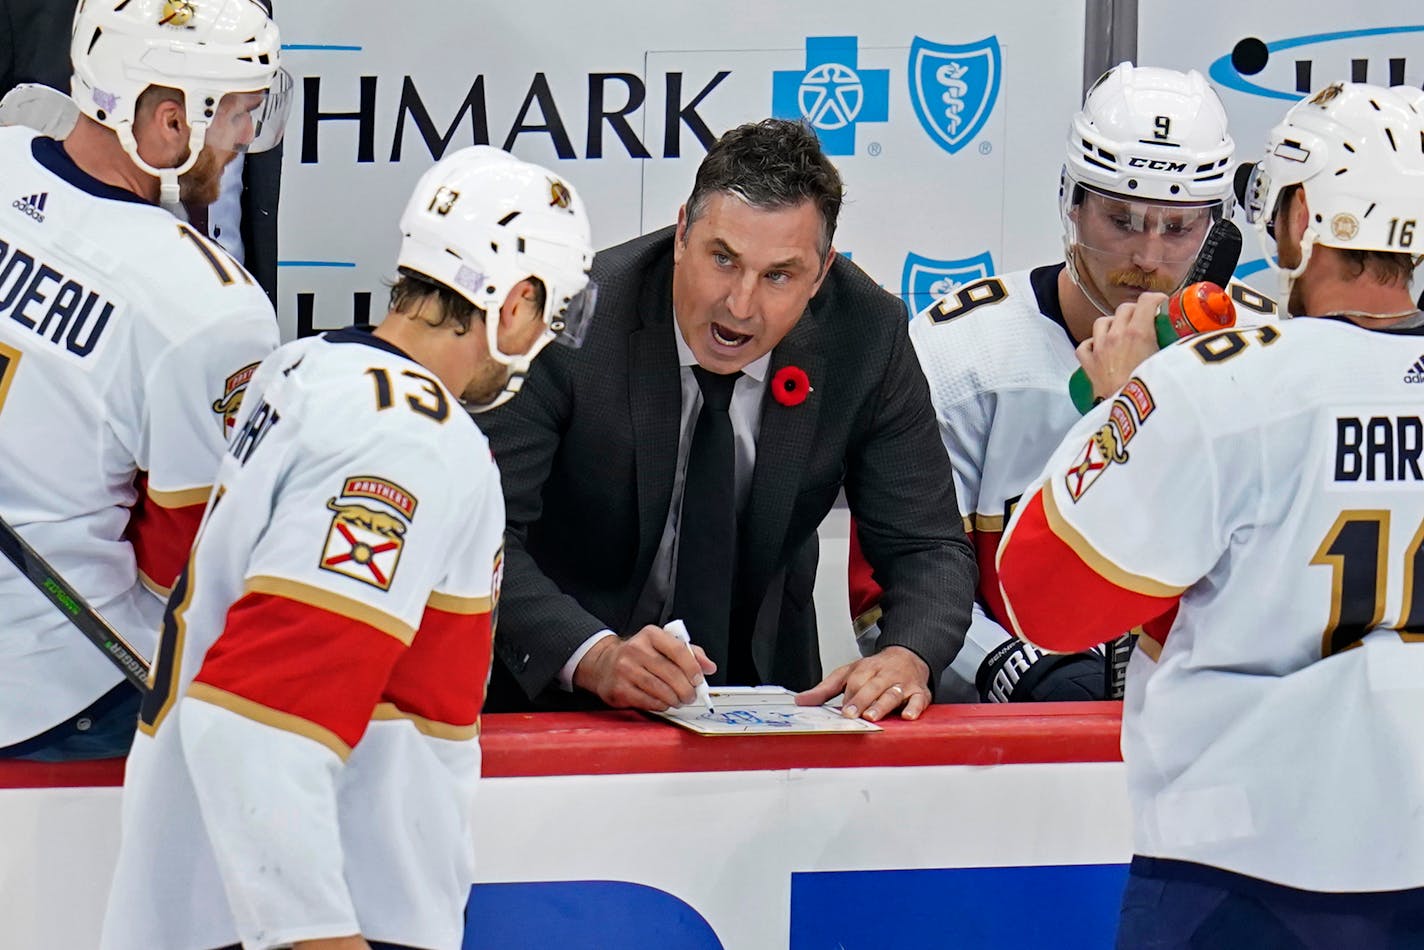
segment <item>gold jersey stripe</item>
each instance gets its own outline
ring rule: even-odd
[[[853,619],[853,627],[854,633],[857,637],[863,633],[872,626],[878,623],[883,613],[882,608],[877,604]]]
[[[173,509],[206,504],[211,493],[212,487],[208,486],[172,491],[163,491],[154,489],[150,485],[146,490],[147,496],[156,503],[164,508]]]
[[[1137,648],[1155,662],[1159,661],[1163,646],[1160,642],[1145,633],[1142,633],[1137,636]]]
[[[975,513],[972,517],[972,528],[965,528],[974,531],[1002,533],[1007,522],[1003,515],[990,515]],[[966,526],[971,519],[966,518]]]
[[[465,615],[476,615],[490,612],[492,608],[492,598],[488,596],[474,597],[465,597],[437,592],[432,592],[427,602],[427,606],[444,612]]]
[[[138,575],[140,583],[151,592],[160,597],[166,601],[171,594],[172,588],[161,585],[156,582],[141,569],[138,569]]]
[[[410,722],[419,732],[430,737],[453,741],[466,741],[477,738],[480,733],[480,721],[467,725],[461,725],[441,722],[429,719],[405,711],[390,702],[382,702],[376,706],[371,717],[372,721],[385,721],[402,720]]]
[[[402,622],[397,618],[366,603],[337,594],[325,589],[286,578],[258,575],[247,579],[243,593],[257,593],[281,597],[331,612],[377,629],[407,646],[414,640],[415,628]]]
[[[332,731],[311,721],[295,715],[279,711],[205,683],[193,682],[186,691],[189,697],[221,707],[250,720],[284,731],[308,738],[328,748],[345,761],[351,753],[351,748]]]
[[[1059,509],[1051,485],[1045,485],[1041,491],[1045,516],[1050,530],[1067,545],[1096,573],[1117,587],[1148,596],[1160,598],[1175,598],[1186,590],[1186,586],[1173,586],[1145,576],[1132,573],[1122,568],[1097,551],[1081,534],[1065,520]]]

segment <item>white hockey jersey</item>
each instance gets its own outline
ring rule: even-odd
[[[979,581],[974,616],[964,647],[948,672],[971,684],[983,658],[1013,636],[1007,630],[994,559],[1006,523],[1024,490],[1037,478],[1065,433],[1082,418],[1069,396],[1068,381],[1080,365],[1062,313],[1058,285],[1063,263],[981,279],[966,285],[922,311],[911,323],[910,336],[930,387],[940,432],[953,466],[956,494],[965,529],[977,554]],[[1237,283],[1229,287],[1243,323],[1275,314],[1274,302]],[[852,602],[857,600],[856,566],[858,551],[852,551]],[[941,699],[952,692],[947,681],[940,688]],[[868,567],[860,575],[868,580]]]
[[[85,174],[71,161],[60,143],[18,126],[0,130],[0,336],[0,514],[146,656],[152,654],[165,595],[186,557],[248,376],[278,342],[275,316],[263,291],[226,253],[165,211]],[[120,681],[120,673],[6,562],[0,564],[0,747],[31,737],[83,709]]]
[[[1424,792],[1424,744],[1418,727],[1424,700],[1424,499],[1424,329],[1378,332],[1338,320],[1296,319],[1277,324],[1212,333],[1170,347],[1146,361],[1119,395],[1096,408],[1070,431],[1014,514],[998,556],[1001,590],[1015,630],[1040,647],[1078,651],[1177,604],[1176,618],[1162,642],[1144,638],[1129,665],[1123,737],[1138,854],[1203,864],[1297,888],[1333,893],[1424,888],[1424,825],[1417,818]]]
[[[490,668],[495,609],[501,576],[504,509],[498,474],[484,437],[457,401],[430,372],[372,334],[350,329],[287,344],[263,363],[254,377],[190,560],[174,591],[124,785],[122,846],[101,945],[108,950],[192,950],[241,942],[250,950],[312,937],[362,933],[366,938],[434,949],[460,947],[463,911],[473,879],[472,805],[480,767],[478,719]]]

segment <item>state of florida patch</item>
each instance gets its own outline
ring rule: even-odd
[[[326,507],[334,513],[320,563],[321,569],[344,575],[387,591],[394,579],[403,548],[404,538],[418,503],[415,497],[391,481],[373,476],[357,476],[345,480],[341,494],[328,499]],[[377,503],[376,508],[355,499],[368,499]]]

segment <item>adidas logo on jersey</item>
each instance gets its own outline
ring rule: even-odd
[[[1408,384],[1424,384],[1424,354],[1404,373],[1403,381]]]
[[[17,199],[12,203],[12,207],[31,217],[41,224],[45,220],[43,212],[48,198],[48,193],[40,193]]]

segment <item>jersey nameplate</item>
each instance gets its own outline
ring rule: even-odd
[[[1360,417],[1344,416],[1335,418],[1335,457],[1333,479],[1337,485],[1344,483],[1415,483],[1424,482],[1420,461],[1424,451],[1424,423],[1418,415]]]
[[[60,351],[81,359],[95,352],[115,310],[114,304],[23,249],[0,240],[0,318],[8,318],[55,346]]]

